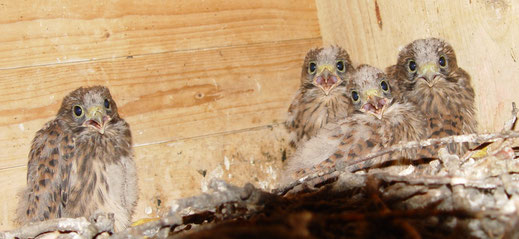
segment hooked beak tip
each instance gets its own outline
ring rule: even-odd
[[[383,98],[373,97],[369,97],[368,103],[367,103],[362,107],[362,111],[371,114],[377,118],[377,119],[381,119],[382,118],[384,113],[387,106],[390,102],[390,100]]]
[[[435,84],[435,83],[437,76],[438,75],[425,75],[420,78],[426,83],[428,87],[432,88]]]
[[[90,127],[102,134],[104,134],[107,123],[111,120],[111,117],[105,114],[105,112],[100,111],[97,109],[93,109],[89,111],[87,115],[87,119],[84,124],[85,126]]]
[[[314,85],[318,86],[325,94],[325,95],[329,95],[333,88],[334,88],[342,82],[340,78],[338,76],[332,75],[324,76],[320,75],[322,76],[317,76],[314,80]]]

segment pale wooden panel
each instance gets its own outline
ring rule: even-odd
[[[184,0],[166,1],[160,0],[138,1],[134,0],[120,1],[101,0],[97,1],[56,0],[16,1],[2,1],[0,11],[0,69],[65,62],[72,62],[182,50],[241,45],[266,42],[320,37],[315,5],[313,0],[295,0],[285,1],[267,0],[249,1],[231,0],[227,1],[215,0]]]
[[[141,189],[141,194],[135,218],[154,217],[163,212],[172,200],[184,197],[193,196],[205,191],[210,180],[214,178],[219,178],[236,185],[242,186],[248,182],[266,190],[272,189],[279,177],[284,152],[288,145],[287,140],[288,134],[283,125],[275,125],[236,133],[225,134],[147,146],[137,148],[139,175],[139,185]],[[206,171],[205,178],[200,172]],[[147,214],[146,211],[151,209],[151,213]],[[158,200],[162,202],[158,205]]]
[[[36,131],[55,115],[65,94],[80,86],[101,84],[109,87],[118,105],[122,116],[130,123],[135,145],[142,145],[260,126],[284,121],[289,103],[299,84],[300,67],[307,49],[321,44],[321,39],[308,39],[226,48],[157,54],[130,58],[90,62],[4,70],[0,84],[0,89],[4,89],[0,97],[0,143],[4,146],[0,153],[0,168],[25,165],[30,143]]]
[[[350,52],[352,59],[358,63],[367,63],[383,68],[395,63],[399,49],[415,39],[430,37],[442,37],[452,44],[456,51],[459,65],[471,74],[477,97],[476,102],[481,131],[490,131],[501,130],[504,121],[510,116],[511,101],[519,102],[518,94],[519,90],[519,46],[516,42],[519,38],[519,29],[516,25],[519,21],[519,1],[488,1],[480,0],[452,1],[448,0],[434,1],[403,1],[325,0],[316,0],[322,36],[324,44],[338,44],[344,47]],[[377,18],[377,4],[379,13]]]
[[[272,125],[233,133],[229,133],[145,146],[135,147],[135,159],[137,163],[140,193],[139,200],[134,219],[149,217],[154,217],[165,210],[169,202],[175,199],[196,195],[202,192],[212,178],[220,178],[237,185],[243,185],[247,182],[252,182],[255,186],[265,189],[271,189],[279,175],[284,151],[287,147],[287,133],[283,125]],[[3,190],[0,196],[1,205],[0,210],[0,231],[14,228],[13,221],[17,204],[19,199],[15,194],[25,186],[26,167],[17,167],[8,169],[0,170],[1,177],[0,186]],[[200,173],[206,171],[205,177]]]
[[[18,194],[26,184],[26,167],[15,167],[17,168],[6,169],[0,170],[1,179],[0,182],[0,188],[2,188],[2,193],[0,193],[0,231],[9,229],[13,228],[15,215],[15,211],[19,200]]]

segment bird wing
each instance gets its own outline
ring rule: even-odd
[[[64,132],[58,122],[55,120],[50,122],[42,129],[37,132],[32,144],[29,156],[27,179],[27,186],[20,201],[18,212],[18,222],[23,223],[34,221],[39,221],[53,218],[60,217],[63,206],[62,195],[64,188],[62,177],[62,164],[61,156],[65,155],[64,148],[65,144],[62,141]]]
[[[301,130],[298,130],[300,127],[302,119],[301,120],[302,114],[301,115],[299,111],[300,110],[303,96],[303,95],[300,88],[296,93],[289,107],[288,112],[288,116],[287,120],[285,124],[290,134],[290,145],[295,148],[297,144],[302,136],[302,134]]]
[[[342,134],[342,130],[338,124],[334,123],[330,123],[318,131],[317,135],[299,145],[295,153],[289,158],[284,166],[284,170],[282,182],[288,182],[298,176],[301,170],[309,169],[325,160],[334,153],[344,134]]]

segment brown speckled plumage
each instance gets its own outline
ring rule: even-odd
[[[413,104],[421,111],[428,126],[430,133],[427,138],[436,138],[453,135],[476,133],[477,124],[475,116],[474,99],[475,95],[469,74],[457,65],[456,55],[451,45],[443,40],[434,38],[416,40],[406,46],[399,54],[397,64],[386,69],[388,76],[395,82],[404,100]],[[461,155],[468,149],[467,145],[452,144],[448,146],[450,153]]]
[[[115,217],[115,229],[120,230],[129,225],[132,213],[136,205],[137,195],[137,178],[135,164],[132,158],[132,140],[129,126],[118,114],[116,105],[112,98],[108,89],[101,86],[95,86],[86,88],[79,88],[67,95],[64,99],[56,117],[39,130],[33,140],[29,156],[27,179],[27,185],[20,200],[17,214],[19,223],[23,224],[33,221],[40,221],[54,218],[69,217],[83,217],[91,218],[101,214],[114,213]]]
[[[303,63],[300,88],[297,92],[288,110],[288,118],[286,125],[291,135],[291,145],[295,147],[301,141],[305,141],[314,136],[318,130],[328,123],[346,117],[351,109],[351,105],[346,90],[346,86],[348,85],[349,77],[353,69],[349,55],[344,49],[336,46],[314,49],[308,52]],[[337,82],[331,86],[330,82],[326,83],[321,80],[329,79]],[[311,64],[315,64],[315,72],[311,71]],[[342,61],[342,70],[339,68],[341,63]]]
[[[423,117],[413,104],[400,102],[399,95],[393,95],[391,86],[385,74],[379,69],[366,65],[360,65],[353,74],[351,83],[347,88],[348,97],[351,97],[354,110],[351,115],[337,124],[331,124],[321,130],[317,136],[304,143],[288,161],[285,168],[285,174],[288,178],[281,180],[286,183],[311,171],[333,166],[339,160],[354,160],[367,154],[398,143],[402,141],[412,141],[422,139],[426,134],[426,126]],[[401,158],[414,159],[418,157],[415,149],[401,153],[383,156],[397,160]],[[376,158],[365,163],[373,165],[377,163]],[[354,100],[353,91],[358,94],[357,100]]]

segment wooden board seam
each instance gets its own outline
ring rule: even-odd
[[[0,68],[2,70],[25,69],[35,67],[44,67],[62,65],[87,63],[104,61],[109,60],[114,60],[127,58],[142,57],[157,55],[162,54],[180,53],[189,52],[204,51],[220,49],[238,48],[248,46],[258,46],[275,43],[287,43],[299,41],[305,41],[318,40],[322,38],[316,37],[308,38],[293,39],[278,41],[266,42],[262,42],[247,44],[227,45],[211,47],[201,48],[182,49],[182,50],[167,51],[151,53],[130,55],[126,56],[109,57],[99,58],[95,58],[84,60],[78,60],[62,61],[58,63],[42,64],[38,64],[23,66],[10,67]]]
[[[240,129],[214,133],[187,137],[178,138],[174,139],[160,141],[133,145],[133,147],[140,147],[159,144],[168,143],[187,140],[197,139],[206,137],[219,136],[227,135],[229,134],[240,133],[248,131],[254,131],[263,129],[271,127],[274,127],[285,124],[285,122],[281,122],[283,123],[277,123],[246,128]]]
[[[175,139],[160,141],[148,143],[140,144],[133,145],[134,148],[147,146],[154,145],[169,143],[182,141],[198,139],[206,137],[210,137],[227,135],[232,134],[245,132],[250,131],[255,131],[284,125],[285,124],[283,121],[282,123],[278,123],[258,126],[254,127],[247,128],[222,132],[213,133],[209,134],[194,136],[190,137],[186,137]],[[24,164],[12,166],[4,167],[0,167],[0,172],[3,171],[18,168],[25,167],[28,165]]]

